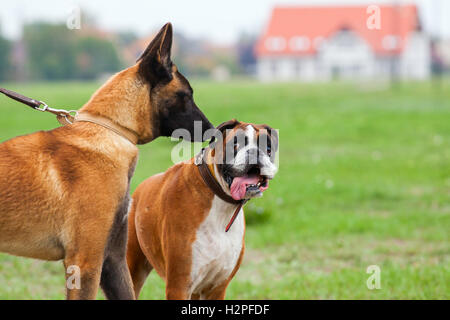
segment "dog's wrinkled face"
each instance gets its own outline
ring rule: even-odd
[[[222,139],[213,140],[214,147],[215,161],[220,174],[224,180],[228,187],[231,195],[235,200],[248,199],[262,196],[263,192],[268,189],[269,180],[274,178],[277,171],[275,163],[275,157],[278,147],[278,136],[277,131],[266,125],[258,125],[231,120],[216,127],[221,134]]]
[[[149,83],[150,87],[150,97],[151,105],[154,115],[153,119],[157,121],[153,127],[155,136],[171,136],[175,129],[185,129],[189,131],[191,139],[197,138],[194,133],[194,122],[197,121],[201,123],[201,131],[202,137],[199,137],[201,141],[206,130],[214,128],[213,126],[194,102],[193,97],[193,91],[188,81],[178,70],[175,64],[171,61],[172,33],[172,26],[168,22],[159,32],[144,52],[139,60],[139,73],[143,79]]]

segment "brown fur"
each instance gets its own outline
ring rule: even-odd
[[[137,160],[138,148],[109,130],[91,123],[80,122],[46,132],[40,132],[12,139],[0,145],[0,251],[22,256],[47,260],[57,260],[64,259],[65,266],[76,265],[80,267],[82,276],[81,290],[67,290],[68,298],[95,298],[100,277],[106,244],[117,211],[126,197],[129,183],[129,174]],[[107,85],[95,93],[97,97],[112,94]],[[91,101],[83,109],[92,111],[95,107]]]
[[[166,299],[190,299],[186,294],[189,284],[192,260],[191,254],[193,241],[195,241],[197,229],[206,217],[211,206],[214,194],[204,183],[195,164],[192,160],[186,163],[181,163],[172,167],[164,173],[150,177],[138,187],[133,195],[133,203],[129,215],[129,231],[127,258],[130,271],[133,281],[135,294],[137,298],[150,270],[154,268],[157,272],[166,282]],[[225,293],[225,289],[240,264],[241,257],[233,273],[226,282],[217,287],[208,294],[220,299]]]
[[[192,259],[192,245],[196,238],[196,233],[200,225],[206,218],[211,208],[214,194],[203,180],[193,159],[174,165],[165,172],[152,176],[140,184],[133,195],[133,201],[129,216],[127,255],[127,260],[134,286],[135,294],[137,298],[149,273],[154,269],[166,281],[166,299],[195,299],[199,297],[194,294],[191,298],[188,294],[189,290]],[[234,120],[217,127],[221,131],[230,130],[224,137],[223,144],[217,144],[205,157],[211,172],[215,175],[214,165],[223,155],[224,146],[233,139],[238,130],[243,130],[250,124]],[[224,281],[202,293],[206,299],[224,299],[227,286],[239,268],[244,254],[244,240],[242,249],[236,265],[229,277]],[[257,131],[258,137],[261,132],[273,130],[266,125],[257,125],[251,124]]]
[[[9,140],[0,145],[0,251],[16,255],[47,260],[63,260],[66,268],[74,264],[81,269],[81,289],[67,289],[67,297],[71,299],[95,299],[100,281],[107,298],[118,299],[134,299],[131,281],[125,260],[127,232],[127,214],[129,202],[129,185],[138,157],[138,148],[121,136],[99,125],[85,122],[76,123],[45,132],[39,132]],[[167,24],[150,45],[138,64],[117,74],[98,90],[80,111],[105,117],[119,125],[137,133],[140,143],[150,142],[167,130],[162,123],[162,112],[169,110],[176,114],[178,106],[164,103],[166,97],[177,94],[176,90],[190,90],[189,83],[179,81],[181,75],[173,73],[159,82],[155,69],[141,66],[151,60],[151,66],[164,70],[171,70],[170,51],[172,32],[171,25]],[[195,114],[200,114],[205,125],[212,126],[197,108]],[[146,71],[154,81],[151,85],[145,75]]]

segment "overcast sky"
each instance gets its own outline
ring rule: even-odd
[[[242,31],[260,33],[267,22],[272,8],[276,5],[291,4],[332,4],[336,5],[361,3],[366,4],[373,4],[384,3],[390,1],[338,0],[203,0],[38,0],[17,0],[11,1],[1,0],[0,11],[1,32],[9,38],[16,38],[20,35],[22,23],[38,20],[44,20],[54,22],[65,22],[75,7],[79,7],[94,16],[100,27],[110,30],[128,30],[135,31],[140,35],[144,35],[170,21],[173,23],[175,29],[183,32],[190,36],[207,38],[217,43],[232,43]],[[432,33],[450,37],[450,0],[415,0],[419,6],[422,21],[426,30]],[[411,1],[396,0],[398,3]]]

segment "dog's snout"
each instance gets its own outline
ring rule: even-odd
[[[256,148],[252,148],[248,150],[248,152],[249,156],[253,157],[254,156],[256,157],[258,154],[258,149]]]
[[[256,148],[252,148],[248,150],[248,158],[249,164],[258,164],[258,149]]]

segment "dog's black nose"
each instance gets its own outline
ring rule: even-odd
[[[260,166],[256,164],[248,166],[246,174],[251,175],[255,175],[253,174],[259,175],[260,173]]]

